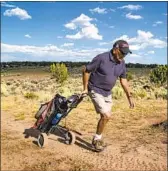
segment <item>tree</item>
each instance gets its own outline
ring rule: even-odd
[[[161,65],[159,66],[158,66],[151,71],[150,74],[150,81],[159,85],[163,85],[167,80],[168,73],[168,69],[166,65]]]
[[[50,64],[50,70],[52,74],[52,76],[54,76],[59,83],[63,84],[65,80],[66,81],[68,77],[68,70],[65,64],[61,63],[62,64],[58,63],[54,64],[54,62],[51,66]]]

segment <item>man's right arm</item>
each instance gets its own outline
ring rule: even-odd
[[[91,73],[97,71],[95,70],[99,67],[101,58],[100,58],[98,54],[97,56],[93,58],[93,59],[90,63],[85,66],[84,65],[82,72],[83,70],[83,93],[88,93],[88,83],[90,76]]]
[[[91,74],[86,71],[86,66],[84,66],[82,71],[83,75],[83,93],[88,93],[88,83],[90,75]]]

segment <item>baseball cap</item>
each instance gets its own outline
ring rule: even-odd
[[[129,48],[129,44],[125,41],[123,40],[119,40],[117,41],[113,44],[113,48],[119,48],[120,51],[125,55],[129,53],[132,53]]]

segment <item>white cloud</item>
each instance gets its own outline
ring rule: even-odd
[[[167,42],[165,41],[159,40],[161,39],[154,38],[154,36],[151,32],[147,32],[140,30],[137,31],[137,36],[132,38],[130,38],[126,35],[124,35],[114,40],[115,41],[119,39],[123,39],[127,41],[130,45],[130,49],[133,50],[139,50],[144,49],[148,47],[159,48],[163,48],[167,47]]]
[[[4,7],[12,8],[17,6],[9,4],[8,4],[5,2],[1,2],[1,6]]]
[[[64,44],[60,46],[62,47],[70,47],[74,46],[74,43],[64,43]]]
[[[57,36],[58,39],[62,39],[64,37],[60,36]]]
[[[73,30],[77,28],[75,24],[73,23],[68,23],[64,25],[65,27]]]
[[[131,19],[136,19],[134,20],[140,19],[144,18],[143,17],[139,15],[132,15],[131,13],[127,13],[129,14],[126,14],[126,18]]]
[[[134,5],[128,4],[130,5],[121,6],[123,7],[118,7],[119,9],[123,9],[134,10],[138,10],[142,9],[142,6],[140,5]]]
[[[111,42],[101,42],[97,43],[101,46],[104,45],[108,45],[113,43]]]
[[[144,58],[144,54],[142,57],[142,55],[133,53],[134,54],[130,54],[125,58],[125,62],[128,63],[140,63],[141,60],[142,62]],[[143,61],[142,63],[144,63]]]
[[[88,10],[92,13],[105,14],[107,13],[107,9],[106,8],[102,8],[96,7],[98,8],[90,9]]]
[[[94,18],[91,18],[84,14],[81,14],[80,16],[74,19],[73,19],[71,23],[82,25],[88,26],[89,24],[90,26],[90,21],[94,20],[92,19]]]
[[[16,8],[9,10],[9,9],[4,12],[4,16],[9,16],[7,17],[16,16],[18,17],[22,20],[31,19],[32,17],[28,14],[26,10],[18,8],[17,6]]]
[[[142,56],[138,54],[130,54],[130,57],[139,58],[143,57]]]
[[[1,43],[1,55],[4,56],[7,54],[10,56],[11,55],[14,53],[15,54],[19,54],[24,57],[26,55],[30,55],[34,61],[49,60],[49,61],[54,60],[60,60],[60,61],[72,59],[83,58],[88,58],[88,61],[92,59],[95,56],[100,53],[102,53],[108,50],[109,49],[104,48],[86,49],[83,48],[82,50],[78,49],[67,49],[66,47],[64,48],[58,48],[57,46],[49,44],[48,45],[39,47],[40,46],[35,46],[21,45],[23,46],[17,45],[13,45]],[[25,54],[23,55],[20,54]],[[47,59],[46,57],[47,55]]]
[[[130,45],[130,49],[133,51],[143,50],[149,47],[154,48],[166,48],[167,46],[167,42],[153,37],[155,36],[150,32],[149,31],[147,32],[141,30],[137,30],[137,36],[135,37],[130,38],[128,35],[123,35],[117,38],[112,41],[108,42],[100,42],[99,45],[108,45],[112,46],[114,42],[120,39],[126,40]]]
[[[18,59],[19,58],[15,56],[10,54],[1,54],[1,61],[17,61]]]
[[[116,10],[115,9],[111,9],[110,7],[109,11],[116,12]]]
[[[25,37],[30,38],[32,37],[28,34],[26,34]]]
[[[151,54],[155,54],[155,51],[149,51],[146,53]]]
[[[80,32],[79,32],[74,35],[66,35],[66,38],[71,39],[82,39],[84,37],[82,33]]]
[[[72,35],[66,35],[66,38],[73,39],[80,39],[84,38],[89,39],[93,39],[102,40],[102,35],[99,35],[99,31],[97,27],[93,24],[90,22],[94,19],[92,18],[91,18],[84,14],[81,14],[80,16],[74,19],[69,23],[65,24],[65,27],[71,29],[79,29],[79,30],[76,34]]]
[[[167,13],[162,14],[166,16],[167,16]]]
[[[161,21],[156,21],[156,23],[155,21],[153,25],[154,27],[158,25],[163,24],[163,22]]]

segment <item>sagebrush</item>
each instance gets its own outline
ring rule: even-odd
[[[67,80],[68,76],[68,70],[65,64],[61,63],[58,63],[54,64],[54,63],[50,66],[50,70],[52,74],[52,76],[56,78],[57,82],[61,83],[62,84]]]
[[[168,69],[166,65],[161,65],[159,66],[158,66],[150,72],[150,81],[158,85],[164,85],[162,84],[166,83],[168,74]]]

